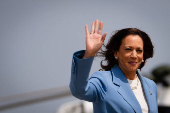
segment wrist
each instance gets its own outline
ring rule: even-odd
[[[86,51],[85,52],[85,53],[83,57],[84,58],[94,57],[96,55],[90,52]]]

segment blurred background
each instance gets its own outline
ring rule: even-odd
[[[55,113],[62,104],[71,101],[78,101],[75,97],[71,96],[68,89],[70,78],[72,54],[76,51],[85,49],[85,24],[89,25],[89,29],[91,28],[91,24],[95,19],[99,19],[99,21],[103,21],[103,32],[108,32],[105,42],[106,43],[114,31],[120,29],[130,27],[138,28],[148,33],[155,47],[154,57],[148,60],[145,66],[141,71],[145,76],[150,77],[153,75],[152,71],[156,68],[162,65],[170,65],[170,13],[169,15],[170,7],[170,1],[166,0],[160,1],[143,1],[131,0],[127,1],[109,0],[87,0],[83,1],[77,0],[0,0],[0,113]],[[95,58],[93,64],[91,71],[91,74],[100,69],[100,58]],[[23,100],[27,100],[27,104],[24,105]]]

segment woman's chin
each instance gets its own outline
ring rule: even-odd
[[[133,68],[130,67],[129,71],[136,71],[137,69],[138,68],[132,67]]]
[[[125,64],[127,65],[121,66],[119,65],[120,68],[125,71],[126,70],[128,72],[136,72],[136,71],[138,68],[137,64],[136,66],[129,65]]]
[[[128,65],[129,69],[129,71],[136,71],[137,70],[139,66],[137,64],[135,65]]]
[[[129,66],[129,71],[136,71],[138,68],[138,66]]]

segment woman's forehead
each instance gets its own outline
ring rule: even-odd
[[[129,47],[127,46],[131,47],[135,46],[136,47],[142,47],[143,49],[143,41],[141,37],[137,35],[129,35],[125,37],[122,41],[122,46],[126,46]]]

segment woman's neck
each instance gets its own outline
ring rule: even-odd
[[[127,79],[134,80],[138,77],[137,76],[136,72],[134,73],[124,73]]]
[[[119,65],[120,68],[123,72],[127,79],[134,80],[138,77],[137,76],[136,71],[138,70],[129,71],[125,70]]]

